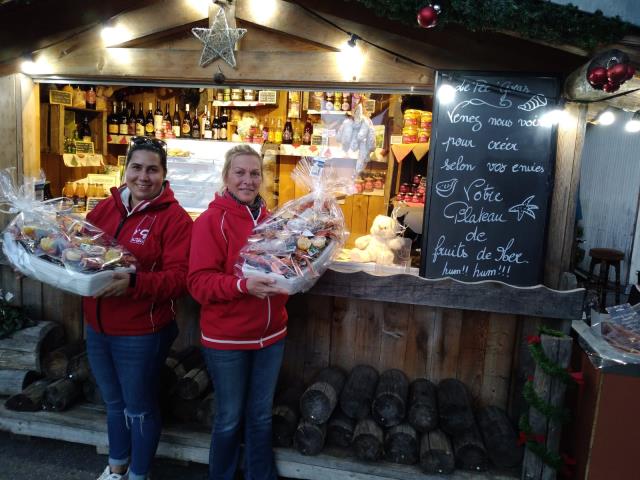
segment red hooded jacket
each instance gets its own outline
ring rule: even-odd
[[[194,223],[189,263],[188,288],[195,300],[201,304],[200,322],[201,330],[201,341],[204,346],[221,350],[237,349],[242,350],[257,349],[268,346],[286,336],[287,326],[287,313],[284,306],[288,295],[277,295],[261,299],[247,293],[246,280],[234,275],[234,267],[239,257],[239,251],[245,244],[254,227],[267,216],[266,207],[262,206],[258,219],[254,220],[250,210],[227,194],[216,196],[207,209]]]
[[[134,287],[128,289],[126,296],[103,297],[99,299],[84,297],[83,302],[85,320],[97,331],[112,335],[139,335],[153,333],[170,323],[175,317],[174,300],[186,293],[186,281],[192,220],[176,200],[167,181],[162,193],[153,200],[139,204],[128,214],[121,196],[128,196],[128,191],[123,187],[111,189],[112,196],[100,202],[87,216],[87,220],[113,237],[136,257],[138,265]]]

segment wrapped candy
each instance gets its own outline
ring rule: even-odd
[[[77,216],[70,214],[72,203],[69,199],[63,198],[45,202],[35,201],[33,185],[29,180],[18,188],[9,172],[3,170],[0,174],[0,211],[17,215],[3,232],[3,251],[15,269],[26,275],[63,290],[85,296],[92,296],[96,294],[110,282],[114,271],[135,272],[136,261],[132,254],[101,230]]]
[[[341,178],[330,168],[325,168],[323,158],[308,159],[304,157],[295,168],[291,177],[312,190],[309,194],[285,203],[264,221],[256,226],[246,245],[241,249],[239,261],[235,267],[243,277],[260,276],[275,280],[276,285],[291,294],[310,289],[328,267],[332,259],[341,249],[347,236],[343,214],[335,199],[336,196],[347,190],[349,181]]]

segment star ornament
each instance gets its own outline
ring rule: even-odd
[[[534,219],[536,218],[534,210],[538,210],[540,208],[536,205],[531,203],[535,196],[535,194],[526,198],[522,203],[515,205],[508,209],[508,212],[512,213],[516,213],[518,216],[518,223],[523,219],[524,215],[527,215]]]
[[[210,28],[193,28],[192,32],[204,45],[199,64],[203,68],[220,57],[232,67],[236,68],[236,62],[234,52],[234,44],[247,33],[247,29],[241,28],[229,28],[226,16],[223,8],[220,7],[214,18],[210,23]]]

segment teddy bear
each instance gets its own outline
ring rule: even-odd
[[[351,251],[350,260],[357,262],[375,262],[382,265],[392,265],[394,258],[394,252],[402,248],[403,244],[402,237],[399,235],[403,229],[394,218],[382,215],[377,215],[374,220],[370,230],[370,235],[358,237],[355,242],[355,247]]]

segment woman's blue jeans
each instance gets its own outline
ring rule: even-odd
[[[155,333],[135,336],[117,336],[98,333],[89,326],[87,328],[87,349],[89,361],[98,386],[107,408],[107,422],[109,446],[109,464],[113,466],[129,464],[130,478],[135,480],[146,478],[156,451],[161,431],[161,421],[158,398],[159,379],[162,366],[166,359],[170,347],[177,335],[177,326],[173,321],[170,325]]]
[[[284,351],[284,339],[260,350],[219,350],[204,348],[206,363],[215,391],[216,413],[213,427],[209,460],[209,480],[233,480],[238,466],[242,427],[244,422],[244,479],[249,480],[277,480],[277,475],[272,447],[272,406],[275,389]]]

